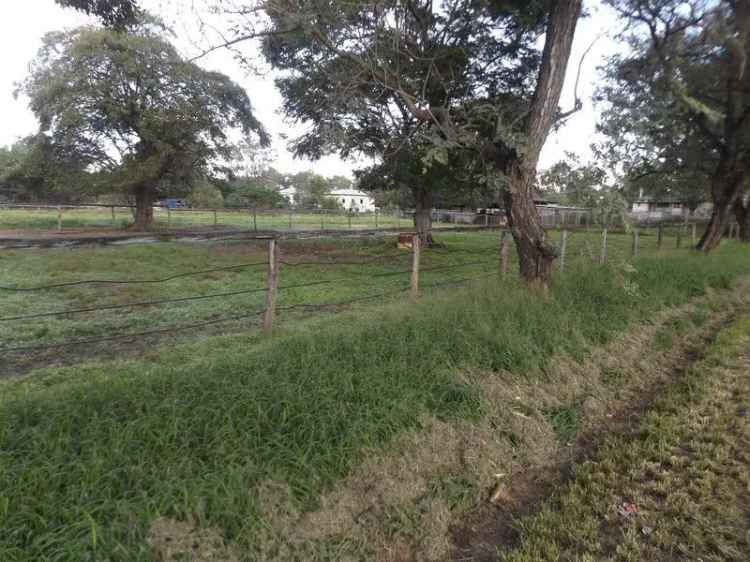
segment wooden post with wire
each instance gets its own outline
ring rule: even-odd
[[[566,249],[567,245],[568,231],[564,229],[561,232],[560,251],[559,262],[560,272],[564,272],[565,266]]]
[[[420,258],[421,249],[420,238],[418,234],[414,234],[412,238],[412,267],[411,278],[410,299],[412,302],[416,302],[419,292],[419,280]]]
[[[279,281],[279,254],[278,243],[274,238],[269,241],[268,258],[267,287],[264,320],[264,330],[267,335],[271,335],[273,328]]]
[[[601,251],[600,254],[600,264],[603,265],[607,262],[607,235],[608,231],[606,227],[602,231]]]
[[[508,231],[503,230],[501,234],[499,250],[500,270],[500,277],[503,278],[506,276],[508,267],[508,254],[509,248],[508,235]]]

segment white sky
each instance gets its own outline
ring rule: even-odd
[[[14,99],[13,92],[15,83],[25,78],[28,71],[28,64],[40,46],[42,36],[47,32],[90,22],[87,18],[72,10],[59,8],[52,0],[3,0],[0,4],[0,81],[0,146],[10,144],[21,137],[34,132],[38,125],[24,98]],[[220,51],[200,61],[206,67],[224,72],[246,88],[259,119],[273,136],[273,145],[276,156],[275,167],[286,174],[309,169],[326,176],[340,174],[349,175],[359,164],[330,156],[316,162],[294,159],[286,149],[286,138],[293,138],[301,130],[293,124],[286,122],[280,113],[281,99],[271,78],[246,74],[226,51]],[[584,102],[584,108],[573,116],[561,130],[549,138],[541,157],[540,168],[545,168],[562,159],[566,150],[579,153],[585,161],[590,154],[589,144],[594,140],[596,112],[590,100],[598,75],[597,68],[617,49],[614,41],[605,36],[598,40],[583,64],[578,94]],[[599,0],[584,0],[591,16],[579,22],[561,105],[564,110],[572,106],[575,77],[582,53],[603,30],[616,31],[617,23],[609,9],[601,5]],[[195,0],[142,0],[140,4],[161,16],[177,33],[174,43],[187,54],[196,54],[196,49],[186,38],[193,23],[190,17],[188,5]],[[185,12],[179,8],[181,4],[185,6]]]

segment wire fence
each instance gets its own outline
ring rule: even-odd
[[[0,345],[0,355],[7,358],[13,355],[32,356],[39,353],[125,340],[133,341],[236,322],[258,325],[261,319],[265,334],[272,334],[278,315],[295,311],[334,311],[371,301],[381,301],[406,295],[415,302],[421,293],[442,287],[465,284],[492,277],[504,278],[508,273],[509,249],[512,239],[506,231],[501,231],[499,239],[493,233],[486,247],[429,248],[427,263],[418,237],[400,238],[396,249],[356,259],[325,255],[312,260],[306,254],[297,258],[284,252],[285,241],[274,237],[262,242],[266,259],[180,272],[153,278],[91,278],[25,286],[8,284],[0,286],[0,293],[20,296],[16,303],[24,312],[0,315],[0,334],[27,334],[21,337],[7,337],[6,345]],[[562,229],[559,233],[557,269],[562,272],[574,259],[586,258],[583,263],[603,264],[612,259],[638,257],[644,250],[658,252],[666,248],[678,248],[695,243],[699,233],[695,225],[682,225],[668,228],[661,224],[653,229],[633,229],[625,236],[619,235],[617,248],[613,255],[613,236],[607,229],[582,235],[574,230]],[[56,300],[54,295],[60,291],[99,291],[107,287],[165,285],[182,280],[251,271],[251,278],[264,283],[231,290],[79,306],[26,311],[30,303],[24,295],[52,295],[43,302],[65,302],[64,298]],[[230,301],[229,311],[222,313],[209,310],[209,318],[191,318],[189,310],[179,315],[188,321],[144,329],[129,330],[102,319],[100,315],[115,314],[118,319],[142,307],[151,311],[175,304],[209,300]],[[59,338],[49,341],[47,323],[37,327],[34,322],[53,322],[83,315],[85,329],[92,332],[88,337],[69,337],[67,327],[61,328]],[[325,296],[341,294],[339,299],[316,301],[306,290],[326,288]],[[256,294],[253,300],[231,300]],[[292,295],[279,306],[279,296]],[[739,231],[732,228],[728,234],[735,238]],[[30,322],[34,329],[22,330]],[[98,321],[85,322],[89,317]]]

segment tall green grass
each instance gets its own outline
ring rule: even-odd
[[[238,336],[207,338],[201,342],[164,351],[151,359],[86,365],[35,374],[0,388],[0,501],[0,561],[150,560],[145,537],[150,521],[161,514],[219,527],[251,558],[264,522],[255,486],[269,478],[289,485],[300,510],[314,508],[321,492],[343,477],[368,449],[380,447],[408,428],[416,428],[426,412],[447,419],[472,417],[480,406],[476,389],[458,380],[458,367],[508,372],[513,376],[536,377],[553,354],[566,353],[581,358],[592,344],[602,344],[634,322],[642,321],[662,307],[679,304],[711,287],[725,288],[750,269],[747,250],[731,245],[710,256],[679,256],[636,261],[635,267],[597,268],[562,275],[546,299],[515,285],[491,283],[424,299],[417,306],[389,306],[364,313],[345,314],[283,331],[275,340],[251,340]]]

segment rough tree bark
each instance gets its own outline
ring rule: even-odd
[[[428,189],[414,189],[413,191],[415,202],[415,206],[414,223],[416,231],[420,239],[421,246],[423,248],[432,246],[434,242],[432,234],[432,218],[433,196],[432,192]]]
[[[739,199],[746,182],[746,174],[744,170],[731,169],[729,164],[723,157],[712,179],[711,186],[713,209],[709,223],[696,248],[705,252],[709,252],[716,248],[720,243],[733,212],[735,203]]]
[[[577,23],[581,10],[581,0],[560,0],[555,3],[547,26],[545,42],[539,74],[526,126],[526,140],[522,154],[496,145],[493,154],[493,162],[498,172],[506,176],[509,183],[504,195],[509,227],[517,247],[521,277],[527,284],[546,287],[551,279],[553,262],[556,256],[556,249],[548,240],[539,214],[534,203],[534,185],[539,154],[559,113],[558,107]]]
[[[135,214],[133,228],[137,230],[142,230],[147,229],[153,224],[153,207],[155,200],[155,193],[150,185],[142,184],[134,187],[135,205]]]
[[[746,243],[750,243],[750,198],[744,197],[737,197],[733,206],[733,211],[739,226],[739,237],[741,242]]]

